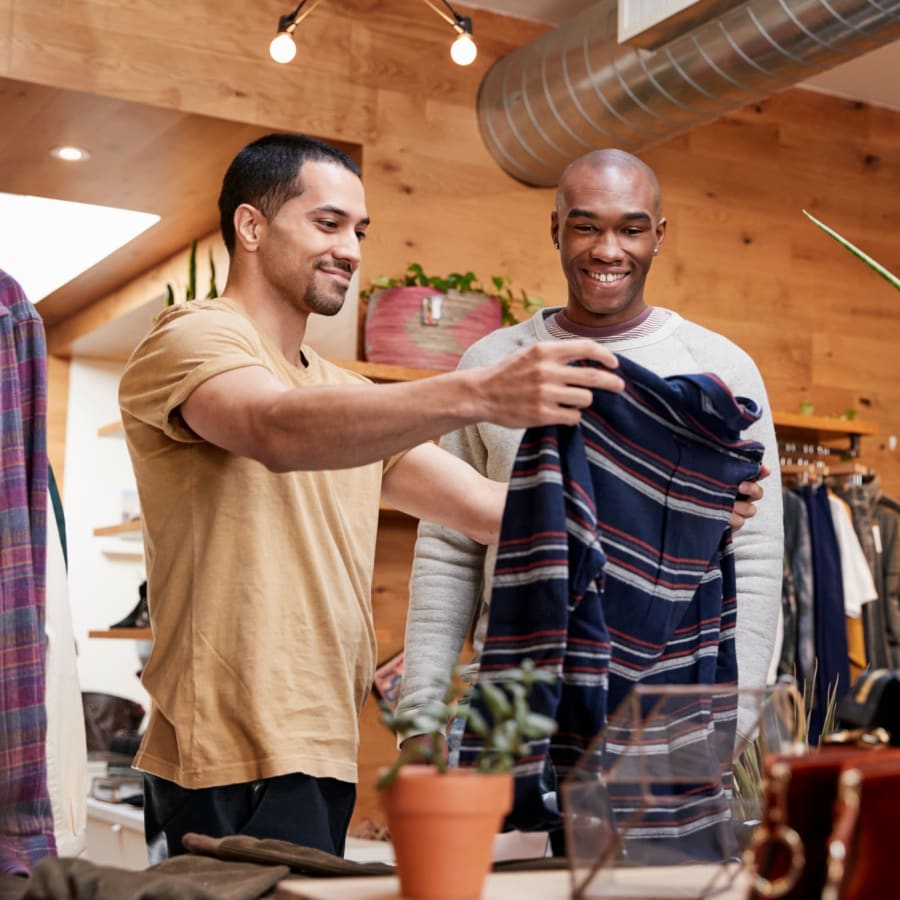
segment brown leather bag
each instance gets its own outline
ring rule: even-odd
[[[866,900],[900,895],[896,880],[896,860],[891,849],[891,843],[894,839],[900,799],[900,751],[883,754],[877,753],[845,763],[839,778],[832,830],[828,838],[826,879],[822,900]]]
[[[135,733],[140,726],[145,714],[144,708],[139,704],[129,699],[105,693],[84,691],[82,695],[87,746],[90,755],[110,753],[113,736],[126,732]]]
[[[900,747],[900,672],[886,669],[878,669],[865,672],[859,676],[848,693],[838,702],[835,715],[838,727],[842,729],[869,730],[880,728],[885,730],[892,745]]]
[[[766,760],[762,820],[755,830],[744,860],[752,875],[751,900],[775,897],[791,900],[812,900],[823,896],[826,885],[838,885],[841,890],[856,877],[859,866],[855,858],[865,845],[847,835],[847,830],[861,826],[863,818],[871,818],[865,833],[880,832],[882,842],[890,820],[880,819],[882,805],[870,799],[870,787],[858,789],[864,796],[853,812],[855,784],[865,784],[868,771],[883,773],[894,771],[900,774],[900,752],[883,744],[871,746],[826,745],[799,756],[775,755]],[[851,857],[841,871],[829,855],[833,832],[839,829]],[[851,900],[880,894],[835,894],[832,886],[831,900]],[[896,813],[900,799],[899,780],[891,809]],[[879,785],[885,781],[879,774]]]

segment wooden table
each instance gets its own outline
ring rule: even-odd
[[[598,879],[592,883],[586,897],[655,900],[663,898],[695,898],[703,896],[702,890],[715,875],[715,866],[621,869],[613,873],[614,884],[604,884]],[[295,878],[280,882],[276,892],[276,900],[400,900],[398,879],[392,877],[325,879]],[[481,900],[569,900],[571,893],[570,873],[566,870],[549,871],[526,871],[489,874]],[[721,900],[745,900],[750,885],[742,872],[731,885],[709,896]]]

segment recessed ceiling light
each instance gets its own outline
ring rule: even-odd
[[[87,149],[74,146],[60,146],[51,149],[50,154],[56,158],[67,161],[81,161],[89,159],[91,154]]]

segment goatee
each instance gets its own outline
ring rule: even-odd
[[[313,283],[308,286],[304,299],[305,304],[310,312],[325,316],[333,316],[340,312],[344,304],[346,296],[346,288],[341,289],[338,285],[332,285],[330,290],[324,290]]]

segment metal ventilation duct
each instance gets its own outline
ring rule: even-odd
[[[562,26],[496,62],[481,82],[477,103],[480,131],[487,147],[499,165],[515,179],[534,186],[555,186],[566,164],[591,149],[610,146],[635,151],[666,140],[900,37],[900,0],[751,0],[652,51],[617,44],[617,0],[601,0]]]

